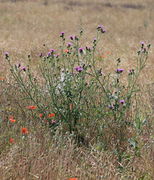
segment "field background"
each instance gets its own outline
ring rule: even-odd
[[[55,48],[59,42],[59,33],[62,31],[66,32],[68,36],[72,34],[78,33],[81,27],[86,30],[86,41],[92,40],[95,36],[94,32],[98,24],[103,24],[106,28],[108,32],[105,37],[102,43],[102,51],[112,51],[112,54],[116,57],[120,55],[122,57],[127,61],[132,58],[132,54],[136,53],[136,47],[140,41],[145,41],[153,44],[154,40],[154,0],[113,0],[108,1],[102,0],[77,0],[79,1],[71,0],[30,0],[18,1],[14,4],[7,0],[1,0],[0,3],[0,47],[1,53],[7,51],[21,59],[24,60],[24,55],[30,54],[37,56],[42,50],[44,44],[46,44],[48,48]],[[152,72],[152,68],[153,52],[150,59],[148,72]],[[2,73],[4,69],[1,67],[0,72]],[[147,80],[151,81],[153,77],[149,76],[152,77]],[[3,58],[1,56],[1,63]]]
[[[95,38],[95,31],[98,24],[103,24],[106,28],[107,32],[100,43],[99,48],[99,53],[102,54],[108,50],[111,54],[107,57],[108,61],[108,65],[113,62],[114,59],[121,57],[123,66],[126,68],[132,66],[141,41],[152,44],[151,51],[147,65],[140,80],[143,86],[147,86],[149,89],[151,97],[148,101],[150,106],[154,109],[154,99],[153,95],[154,83],[154,53],[153,49],[154,39],[154,0],[71,0],[16,0],[16,2],[7,0],[0,0],[0,77],[6,78],[9,73],[9,69],[4,59],[4,52],[8,52],[12,57],[12,59],[15,63],[24,62],[29,54],[31,55],[34,69],[37,63],[38,55],[52,48],[58,48],[59,42],[59,35],[63,30],[66,34],[66,37],[77,34],[82,27],[85,32],[83,40],[83,44],[86,45]],[[69,153],[66,148],[58,158],[56,149],[51,156],[50,152],[46,154],[42,145],[38,153],[40,158],[44,156],[43,160],[34,161],[33,166],[31,164],[35,158],[32,154],[28,155],[32,158],[27,161],[28,165],[21,168],[17,163],[18,175],[13,171],[13,162],[9,167],[9,162],[12,162],[12,156],[18,152],[17,147],[15,147],[6,155],[1,157],[0,170],[3,174],[1,179],[6,177],[11,179],[9,175],[8,170],[14,179],[35,179],[39,179],[35,173],[39,175],[39,171],[35,170],[35,168],[41,169],[43,165],[46,167],[45,172],[48,172],[48,176],[44,174],[40,177],[47,179],[55,180],[64,177],[66,171],[61,167],[66,166],[71,167],[70,161],[73,145],[69,144]],[[136,162],[138,168],[144,169],[144,164],[151,174],[153,174],[153,161],[148,160],[154,153],[152,149],[149,155],[145,155],[141,164]],[[52,166],[59,167],[50,174],[49,171],[52,162],[47,163],[48,158],[49,159],[57,163]],[[107,179],[119,179],[115,169],[114,170],[111,164],[110,169],[113,173],[113,177]],[[83,175],[77,168],[75,165],[71,168],[75,175],[79,173]],[[28,174],[27,167],[32,166],[32,174]],[[106,155],[107,159],[103,160],[111,161],[112,157]],[[65,163],[58,161],[55,160],[59,158],[64,159]],[[90,159],[93,154],[91,156],[86,158],[87,162],[91,163]],[[21,157],[17,155],[17,160],[18,164]],[[21,171],[25,173],[24,178],[20,172]],[[0,98],[1,107],[3,103]],[[35,150],[35,146],[30,148]],[[142,100],[146,101],[145,96]],[[68,171],[69,175],[73,173]],[[154,160],[152,156],[150,160]],[[24,159],[21,160],[26,163]],[[6,169],[2,168],[4,165]],[[0,86],[0,91],[2,90]],[[145,161],[147,157],[147,162]]]

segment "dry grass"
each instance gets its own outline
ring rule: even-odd
[[[28,54],[31,54],[34,69],[40,52],[53,48],[58,47],[59,43],[59,33],[64,30],[68,36],[74,34],[78,33],[81,27],[85,29],[85,36],[83,40],[83,45],[90,41],[95,37],[95,28],[99,24],[104,24],[108,32],[100,44],[99,49],[101,54],[107,51],[111,52],[107,59],[106,67],[114,59],[121,57],[123,66],[127,69],[133,66],[137,49],[136,46],[140,41],[145,41],[154,44],[154,23],[153,19],[154,15],[154,0],[110,0],[110,4],[107,0],[102,1],[100,0],[36,0],[18,1],[15,3],[4,0],[0,2],[0,59],[0,77],[5,77],[9,79],[9,69],[5,62],[3,55],[6,50],[10,53],[14,62],[26,62]],[[32,130],[33,134],[24,141],[18,137],[18,142],[11,146],[5,141],[5,147],[0,141],[0,179],[4,180],[8,179],[12,180],[17,179],[29,180],[33,179],[52,180],[68,179],[70,177],[77,177],[81,180],[97,180],[101,179],[112,180],[126,179],[139,180],[152,180],[154,177],[154,161],[153,134],[147,130],[143,139],[146,143],[141,153],[142,157],[132,157],[131,161],[127,165],[124,172],[120,173],[116,168],[116,160],[113,154],[94,150],[92,146],[90,150],[81,147],[77,147],[70,137],[62,137],[60,134],[57,139],[50,140],[49,130],[47,127],[41,128],[41,124],[38,123],[36,127]],[[154,105],[153,95],[154,81],[154,53],[152,49],[148,63],[140,80],[143,87],[143,92],[146,89],[145,97],[141,97],[142,101],[146,102],[147,106],[152,109]],[[16,103],[10,96],[6,97],[1,93],[6,87],[0,86],[0,115],[6,120],[10,110],[18,114],[18,111],[11,105]],[[1,139],[6,137],[9,126],[4,131],[0,129],[0,135]],[[9,108],[4,116],[2,111],[5,107]],[[147,94],[147,86],[149,90]],[[44,48],[43,44],[47,45]]]

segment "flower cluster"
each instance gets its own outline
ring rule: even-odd
[[[99,25],[97,28],[97,30],[101,32],[101,33],[105,33],[106,31],[103,25]]]

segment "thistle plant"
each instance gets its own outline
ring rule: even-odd
[[[44,120],[46,120],[50,130],[54,132],[60,129],[65,136],[68,133],[73,136],[78,144],[84,144],[87,146],[96,145],[96,148],[103,149],[109,149],[114,151],[118,158],[119,162],[121,162],[123,153],[124,153],[129,145],[130,140],[132,136],[131,132],[136,130],[134,127],[134,120],[130,114],[132,107],[136,100],[134,97],[136,96],[139,90],[138,79],[146,64],[150,47],[150,45],[141,44],[141,48],[138,52],[136,66],[129,70],[129,72],[123,67],[121,67],[121,58],[116,59],[117,64],[113,72],[104,73],[103,60],[102,61],[101,67],[98,67],[97,49],[99,45],[99,40],[105,35],[106,31],[103,26],[98,25],[96,37],[91,43],[91,47],[83,47],[80,43],[83,34],[83,30],[76,36],[71,36],[68,40],[64,32],[59,35],[62,40],[62,43],[58,51],[51,49],[45,56],[41,52],[40,60],[38,64],[39,71],[36,76],[29,64],[24,66],[20,64],[16,65],[12,64],[8,52],[4,55],[9,64],[11,69],[11,73],[22,96],[23,101],[27,102],[27,106],[32,105],[35,109],[35,113],[31,113],[36,122],[39,116],[42,120],[42,125],[44,125]],[[127,82],[122,79],[127,76]],[[51,112],[55,116],[50,116]]]

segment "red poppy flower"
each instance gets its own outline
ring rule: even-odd
[[[0,77],[0,81],[4,81],[6,79],[4,77]]]
[[[13,138],[10,138],[9,141],[10,143],[14,143],[15,142]]]
[[[42,112],[41,114],[40,112],[39,117],[42,118],[43,116]]]
[[[22,128],[21,130],[22,134],[28,134],[28,129],[26,128]]]
[[[78,180],[78,178],[71,178],[68,180]]]
[[[64,52],[67,53],[70,51],[67,49],[65,49]]]
[[[37,106],[27,106],[27,109],[33,110],[37,108]]]
[[[55,114],[53,113],[51,113],[47,116],[50,118],[55,116]]]
[[[15,123],[16,121],[13,116],[10,116],[9,120],[11,123]]]

